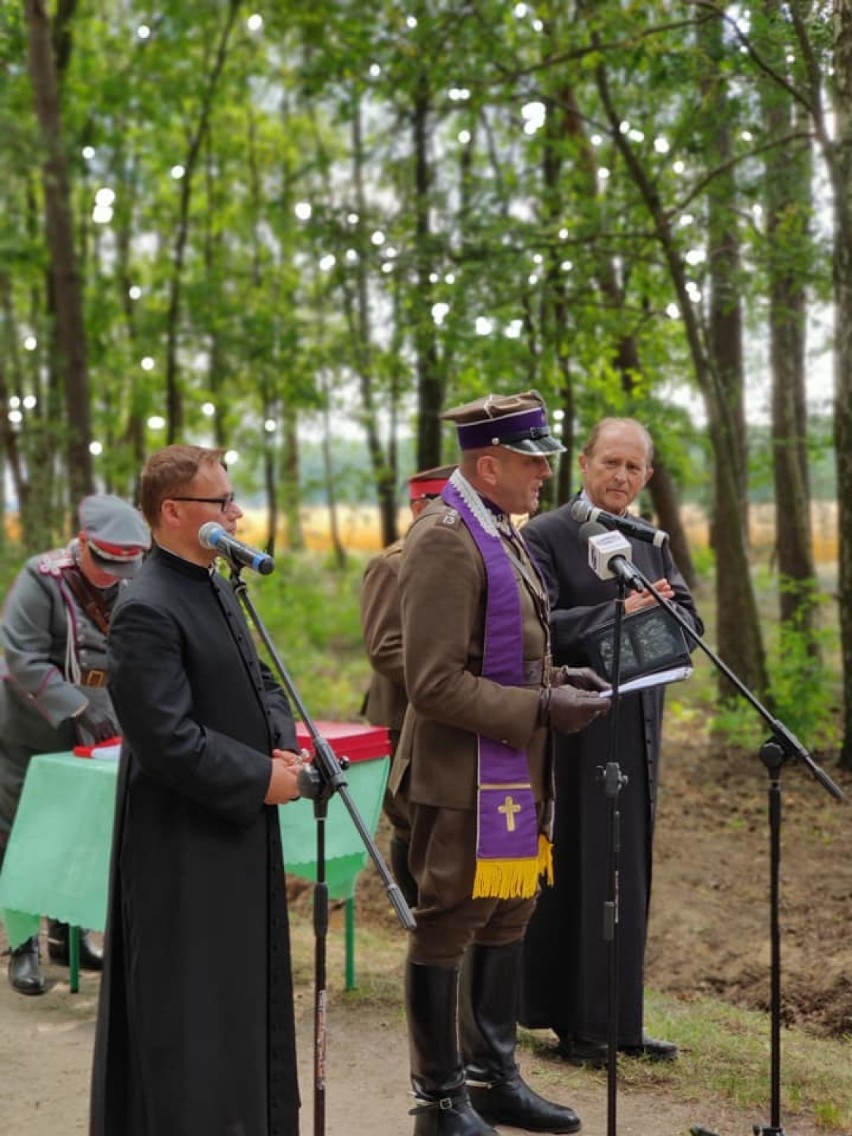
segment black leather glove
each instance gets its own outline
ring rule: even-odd
[[[75,720],[78,736],[82,742],[90,738],[95,743],[103,742],[119,735],[119,730],[114,721],[109,717],[102,714],[89,705],[76,716]]]
[[[567,734],[581,731],[597,718],[609,712],[610,700],[601,698],[598,694],[578,689],[570,684],[561,686],[541,689],[539,703],[539,724],[548,726]]]
[[[569,685],[581,690],[594,691],[608,690],[610,684],[591,668],[587,667],[577,667],[561,666],[552,672],[552,685],[558,687]]]

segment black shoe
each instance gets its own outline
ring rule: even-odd
[[[561,1037],[552,1052],[561,1059],[580,1067],[597,1068],[606,1068],[608,1064],[608,1044],[590,1040]]]
[[[69,928],[68,924],[51,919],[48,924],[48,954],[51,961],[60,965],[68,966],[70,962]],[[103,967],[103,956],[101,951],[90,941],[87,930],[81,928],[79,932],[79,964],[81,969],[91,971],[101,971]]]
[[[650,1061],[663,1062],[676,1060],[678,1056],[678,1047],[672,1042],[651,1037],[643,1033],[642,1044],[635,1046],[625,1046],[619,1047],[619,1052],[631,1057],[641,1057]]]
[[[18,947],[11,950],[8,968],[8,979],[13,989],[22,994],[29,995],[39,995],[44,993],[46,989],[45,981],[40,964],[38,940],[37,936],[33,936]]]
[[[408,961],[405,975],[405,997],[412,1066],[412,1083],[417,1103],[411,1114],[415,1117],[414,1136],[497,1136],[497,1134],[473,1108],[467,1090],[457,1034],[458,969],[418,964]]]
[[[480,1085],[468,1081],[468,1089],[473,1107],[484,1120],[493,1125],[509,1125],[526,1131],[558,1134],[578,1132],[581,1126],[581,1120],[571,1108],[547,1100],[530,1088],[517,1072],[503,1082]]]
[[[430,1099],[417,1095],[417,1105],[409,1111],[415,1118],[414,1136],[498,1136],[495,1130],[474,1110],[466,1089],[462,1086],[459,1090],[439,1099]]]

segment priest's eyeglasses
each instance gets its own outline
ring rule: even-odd
[[[221,512],[224,513],[235,503],[235,494],[232,492],[229,494],[217,497],[189,496],[171,496],[167,499],[178,501],[196,502],[201,503],[218,504]]]

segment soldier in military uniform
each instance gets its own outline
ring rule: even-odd
[[[605,712],[608,704],[596,694],[606,684],[593,672],[551,668],[547,592],[511,516],[536,511],[541,486],[552,475],[547,456],[563,449],[550,434],[543,399],[534,391],[507,397],[491,396],[444,413],[457,427],[462,459],[440,498],[429,505],[410,528],[402,554],[400,588],[405,680],[409,701],[390,786],[411,824],[409,865],[417,885],[416,928],[410,937],[405,984],[416,1136],[494,1136],[493,1124],[506,1124],[534,1132],[574,1133],[581,1125],[574,1110],[545,1100],[522,1081],[515,1059],[516,1021],[523,933],[534,906],[540,875],[547,872],[551,854],[547,833],[551,784],[546,727],[575,732]]]
[[[392,764],[408,702],[405,689],[401,623],[399,604],[399,570],[404,539],[399,539],[388,546],[368,563],[363,579],[360,600],[361,622],[365,647],[373,672],[363,712],[370,724],[388,727]],[[416,888],[408,866],[409,832],[407,816],[395,801],[389,789],[385,795],[383,809],[392,826],[390,857],[393,873],[407,903],[413,907],[416,903]],[[448,465],[418,472],[409,479],[409,505],[413,520],[441,493],[456,466]]]
[[[76,744],[101,742],[119,733],[106,685],[106,645],[110,614],[122,583],[135,573],[149,544],[149,532],[137,509],[111,494],[86,496],[78,508],[80,531],[67,547],[30,557],[6,597],[0,633],[3,649],[0,690],[0,857],[8,839],[30,760],[34,754],[67,750]],[[41,994],[46,989],[39,958],[37,935],[11,952],[8,973],[10,984],[22,994]],[[51,960],[68,964],[68,925],[49,921],[48,947]],[[101,969],[101,955],[83,932],[80,943],[80,962],[86,969]]]

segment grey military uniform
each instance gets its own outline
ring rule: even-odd
[[[73,717],[89,705],[98,716],[115,718],[106,685],[106,623],[123,581],[99,590],[85,579],[77,566],[78,541],[74,539],[67,548],[36,555],[27,561],[6,598],[0,635],[4,654],[0,667],[0,844],[11,828],[29,762],[33,754],[69,750],[78,740]]]

